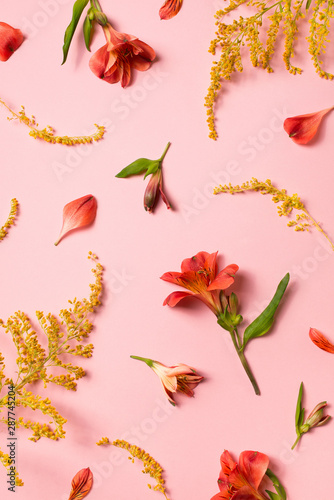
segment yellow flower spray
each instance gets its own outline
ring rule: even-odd
[[[10,108],[1,98],[0,103],[11,113],[11,117],[7,117],[9,121],[15,119],[24,124],[30,129],[29,135],[36,139],[40,139],[53,144],[61,144],[70,146],[80,144],[90,143],[101,140],[105,132],[105,127],[94,124],[97,130],[94,134],[87,136],[76,136],[72,137],[66,136],[56,136],[52,127],[48,126],[43,129],[39,129],[34,116],[30,118],[26,115],[24,106],[21,107],[21,111],[17,113]]]
[[[144,468],[142,471],[145,474],[149,474],[151,478],[155,479],[157,483],[153,488],[154,491],[160,491],[165,496],[166,500],[169,500],[166,493],[166,489],[164,485],[164,480],[162,476],[163,470],[160,464],[144,450],[137,446],[131,444],[124,440],[116,440],[111,443],[108,437],[104,437],[95,444],[100,445],[98,446],[112,444],[112,445],[120,448],[125,449],[130,453],[129,459],[134,463],[135,458],[142,461]],[[152,487],[149,483],[148,486],[151,490]]]
[[[286,68],[291,74],[298,74],[302,72],[301,68],[292,65],[291,60],[294,55],[294,48],[297,37],[300,21],[305,18],[311,7],[312,12],[308,41],[308,51],[311,56],[316,71],[320,77],[332,80],[334,75],[325,71],[322,67],[321,55],[325,52],[329,39],[330,23],[334,15],[334,0],[281,0],[275,2],[252,0],[230,0],[229,5],[224,9],[218,10],[215,15],[216,23],[216,37],[211,41],[209,52],[215,56],[217,48],[221,51],[219,59],[214,61],[211,71],[211,81],[205,101],[205,106],[207,110],[207,120],[210,132],[209,137],[216,140],[218,136],[216,131],[215,124],[214,106],[222,86],[222,82],[230,80],[233,73],[243,71],[242,57],[244,50],[244,46],[248,46],[251,62],[254,67],[261,67],[270,73],[274,71],[271,65],[271,60],[274,54],[276,42],[281,31],[285,39],[284,44],[283,60]],[[230,23],[223,22],[225,16],[244,4],[251,14],[247,17],[241,16]],[[269,23],[265,41],[262,25]]]
[[[292,197],[288,195],[285,189],[280,190],[273,186],[271,180],[268,179],[264,182],[258,181],[255,177],[250,180],[240,185],[232,186],[231,184],[227,185],[220,185],[214,189],[214,194],[225,193],[235,194],[250,191],[257,191],[264,195],[268,194],[272,195],[272,201],[279,205],[277,209],[279,216],[290,216],[290,215],[294,209],[299,211],[302,213],[296,215],[295,219],[288,222],[288,227],[294,227],[295,231],[308,231],[313,226],[321,233],[322,233],[330,244],[333,251],[334,251],[334,244],[320,225],[311,215],[308,211],[298,195],[293,193]]]
[[[7,229],[8,229],[14,224],[16,217],[18,209],[19,204],[15,197],[11,201],[11,207],[9,215],[5,223],[1,228],[0,226],[0,241],[4,239],[8,233]]]
[[[0,324],[11,336],[17,352],[15,381],[4,374],[5,365],[3,356],[0,352],[0,413],[7,411],[7,415],[0,420],[15,432],[15,428],[23,427],[31,430],[33,434],[29,439],[37,442],[42,436],[54,440],[65,437],[64,425],[66,421],[52,404],[49,398],[43,398],[31,390],[27,390],[26,385],[33,388],[34,382],[42,381],[45,388],[51,383],[59,385],[66,389],[75,391],[77,386],[77,380],[85,376],[84,368],[63,360],[64,355],[80,356],[85,358],[92,357],[93,345],[84,342],[92,330],[93,326],[90,320],[90,316],[101,303],[103,267],[97,261],[97,257],[90,252],[88,258],[93,260],[95,266],[92,271],[96,281],[90,285],[91,292],[88,299],[68,301],[72,305],[67,309],[62,309],[59,314],[60,320],[50,313],[46,315],[41,311],[37,311],[36,315],[42,331],[47,338],[47,347],[43,348],[39,340],[39,335],[34,331],[28,318],[23,312],[19,311],[10,317],[5,324],[1,319]],[[16,410],[21,407],[29,408],[33,411],[37,410],[48,417],[49,423],[41,423],[20,417],[16,418]],[[8,455],[0,451],[0,461],[7,469],[10,464]],[[57,375],[51,373],[54,367],[57,371]],[[23,484],[18,479],[16,485]]]

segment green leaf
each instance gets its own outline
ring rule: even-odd
[[[277,494],[271,492],[267,490],[266,491],[270,497],[271,500],[286,500],[286,493],[284,488],[275,474],[268,468],[266,472],[266,474],[273,483],[274,488],[275,487]]]
[[[306,6],[306,10],[308,10],[309,9],[312,2],[312,0],[307,0]]]
[[[124,178],[128,177],[132,175],[138,175],[151,170],[150,173],[155,169],[155,171],[158,169],[160,161],[152,160],[145,158],[140,158],[130,164],[118,173],[116,177],[120,178]]]
[[[82,13],[87,4],[89,0],[78,0],[74,3],[73,10],[72,19],[65,32],[64,38],[63,53],[63,60],[62,64],[64,64],[67,58],[68,53],[71,42],[76,28]]]
[[[277,493],[274,493],[268,490],[265,490],[268,495],[270,499],[271,500],[281,500],[281,499]]]
[[[154,160],[156,161],[151,161],[151,164],[147,170],[145,174],[144,178],[145,180],[147,176],[151,174],[154,174],[159,168],[161,164],[161,160]]]
[[[243,349],[249,341],[254,338],[262,336],[267,333],[270,329],[274,321],[274,315],[283,296],[289,282],[290,276],[288,272],[281,281],[278,286],[275,294],[271,301],[264,311],[247,327],[244,333]]]
[[[303,386],[303,382],[301,382],[297,401],[295,417],[295,425],[298,436],[300,432],[299,429],[303,422],[304,416],[304,410],[302,407]]]
[[[85,43],[87,50],[90,51],[91,29],[92,31],[92,22],[88,15],[85,18],[83,26],[83,30]]]

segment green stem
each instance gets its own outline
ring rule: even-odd
[[[131,355],[130,358],[138,360],[145,362],[148,366],[152,367],[152,366],[154,362],[152,359],[140,357],[138,356]]]
[[[239,347],[238,344],[237,340],[239,337],[238,333],[235,328],[234,330],[230,330],[230,333],[232,340],[234,346],[241,362],[248,377],[252,385],[256,395],[260,395],[260,391],[254,376],[246,359],[243,350],[243,346]],[[218,323],[221,327],[222,325],[219,319],[218,319]]]
[[[301,434],[297,436],[296,440],[291,448],[293,450],[299,441],[301,437]]]
[[[168,142],[162,155],[159,160],[161,162],[163,161],[164,157],[165,157],[168,150],[171,144],[172,143]]]

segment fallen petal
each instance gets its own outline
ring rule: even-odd
[[[334,107],[331,107],[318,112],[287,118],[284,122],[283,126],[285,130],[293,141],[298,144],[306,144],[314,137],[323,118],[327,113],[331,111]]]
[[[86,468],[79,471],[74,477],[72,481],[72,490],[70,494],[69,500],[79,500],[83,498],[88,494],[92,487],[93,479],[93,475],[89,468]]]
[[[315,345],[321,349],[326,351],[330,353],[334,353],[334,346],[321,332],[314,328],[310,328],[309,335],[310,338]]]
[[[160,19],[164,20],[168,20],[174,17],[180,10],[182,6],[183,0],[166,0],[162,7],[161,7],[159,11]]]
[[[58,244],[65,234],[72,230],[91,224],[95,220],[97,208],[97,202],[95,197],[91,195],[86,195],[65,205],[63,212],[63,225],[58,239],[55,245],[59,245]]]
[[[0,61],[7,61],[11,56],[18,48],[22,43],[24,38],[22,32],[18,29],[16,29],[9,25],[3,22],[0,22]]]

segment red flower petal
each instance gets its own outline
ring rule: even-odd
[[[160,9],[159,14],[161,19],[163,20],[167,20],[172,18],[180,11],[183,1],[184,0],[166,0],[162,7]]]
[[[247,486],[244,486],[235,493],[231,498],[231,500],[258,500],[259,496],[255,496],[254,491],[252,491],[252,489]],[[265,498],[267,497],[262,497]]]
[[[334,353],[334,346],[321,332],[316,329],[312,328],[310,328],[309,335],[310,338],[315,345],[321,349],[326,351],[330,353]]]
[[[183,260],[181,266],[181,271],[183,272],[194,271],[196,272],[203,269],[207,258],[211,255],[207,252],[203,251],[198,253],[194,256]]]
[[[254,451],[245,451],[240,454],[239,461],[239,465],[240,471],[245,477],[251,486],[256,490],[258,490],[260,484],[266,472],[269,465],[269,460],[268,456],[262,453]]]
[[[225,476],[228,477],[230,473],[234,470],[237,465],[237,464],[232,458],[230,454],[227,450],[224,450],[224,451],[220,458],[221,469],[221,473],[219,479],[220,480],[224,478]]]
[[[236,264],[232,264],[223,269],[210,284],[207,289],[208,291],[217,290],[224,290],[226,289],[234,283],[234,276],[236,272],[237,272],[239,268]]]
[[[283,128],[288,134],[291,139],[298,144],[306,144],[314,137],[323,118],[326,114],[334,108],[332,107],[314,113],[287,118],[284,122]]]
[[[18,48],[22,43],[24,38],[22,32],[18,29],[16,29],[9,25],[3,22],[0,22],[0,61],[7,61],[11,56]]]
[[[92,487],[93,479],[93,475],[89,468],[86,468],[79,471],[74,477],[72,481],[72,490],[70,494],[69,500],[79,500],[83,498],[88,494]]]
[[[63,212],[63,225],[58,239],[55,245],[57,245],[64,235],[70,231],[90,224],[95,220],[97,208],[97,203],[95,197],[91,195],[87,195],[71,202],[65,205]]]
[[[168,306],[173,307],[176,305],[184,298],[189,296],[193,297],[196,296],[192,293],[190,292],[186,292],[176,291],[178,292],[173,292],[164,300],[163,305],[170,305]]]

